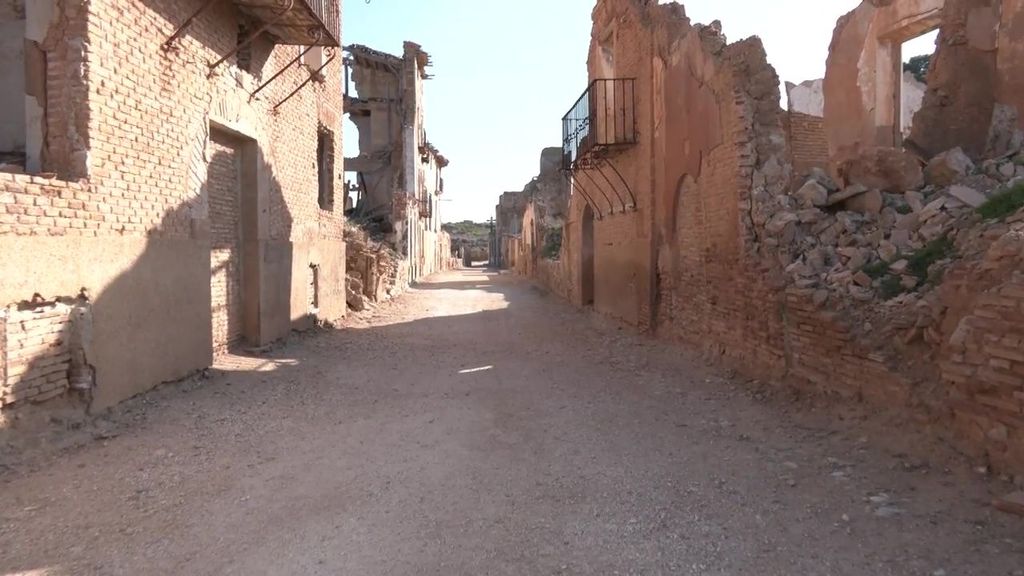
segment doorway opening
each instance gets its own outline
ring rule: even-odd
[[[594,213],[589,204],[584,207],[582,217],[581,276],[581,305],[586,306],[592,306],[595,301],[594,293],[595,269]]]
[[[210,226],[210,280],[212,341],[214,355],[220,355],[245,342],[259,342],[259,271],[258,250],[253,250],[253,243],[258,237],[258,212],[256,204],[256,142],[213,124],[210,131],[208,146],[209,161],[207,169],[206,193]]]
[[[901,77],[898,90],[899,114],[899,121],[898,126],[900,143],[910,137],[914,116],[922,107],[924,95],[927,88],[927,79],[936,50],[939,30],[935,29],[902,43],[900,48],[901,54]]]

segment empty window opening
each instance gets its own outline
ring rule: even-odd
[[[243,19],[239,23],[236,41],[237,50],[236,55],[236,64],[239,69],[246,72],[252,72],[252,44],[246,42],[252,32],[247,21]]]
[[[15,0],[7,7],[8,2],[0,2],[4,7],[0,9],[0,77],[4,80],[0,87],[0,165],[7,164],[25,167],[27,151],[26,66],[25,48],[30,44],[26,42],[27,18],[27,8],[22,0]],[[45,78],[45,69],[41,75]]]
[[[310,264],[308,276],[308,311],[310,315],[316,316],[319,312],[319,266],[314,264]]]
[[[318,178],[318,200],[320,208],[326,210],[332,210],[334,201],[334,155],[334,132],[327,128],[320,125],[318,132],[317,162]]]
[[[927,87],[927,78],[935,51],[938,34],[937,29],[903,43],[901,50],[902,54],[902,73],[898,92],[899,98],[900,132],[903,139],[909,138],[912,127],[914,115],[921,109],[925,92]]]

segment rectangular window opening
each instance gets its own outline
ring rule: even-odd
[[[334,141],[334,132],[320,125],[318,132],[317,161],[318,183],[318,202],[321,209],[326,210],[333,210],[334,198],[334,162],[335,158]]]

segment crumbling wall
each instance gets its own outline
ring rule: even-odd
[[[561,277],[561,273],[568,273],[564,268],[552,263],[563,258],[563,239],[568,225],[570,194],[568,176],[561,171],[562,148],[546,148],[541,152],[539,173],[525,187],[521,194],[525,201],[520,228],[521,232],[515,270],[520,274],[532,279],[562,295],[568,297],[568,293],[565,289],[569,279]]]
[[[405,63],[402,58],[359,46],[350,47],[353,59],[351,80],[359,96],[349,100],[347,111],[358,132],[359,157],[346,159],[346,171],[358,171],[363,192],[355,212],[361,217],[380,217],[385,221],[392,219],[393,199],[395,193],[402,190],[404,179],[403,159],[405,146],[402,130],[406,92],[402,90],[402,73]]]
[[[946,0],[943,10],[937,49],[928,76],[928,86],[921,109],[915,116],[911,136],[914,146],[930,157],[955,147],[961,147],[970,157],[978,158],[984,154],[995,104],[997,81],[997,50],[1002,0]]]
[[[756,227],[763,224],[755,206],[780,194],[790,177],[779,99],[779,82],[757,38],[728,45],[718,26],[689,27],[666,62],[666,101],[704,101],[705,109],[686,112],[670,109],[663,130],[666,140],[666,165],[678,166],[662,182],[664,194],[670,202],[663,225],[666,232],[658,254],[657,330],[661,334],[691,343],[717,358],[728,358],[732,363],[779,375],[783,366],[783,323],[779,294],[774,291],[769,267],[753,252],[763,237]],[[690,156],[670,153],[675,138],[689,139]]]
[[[777,79],[757,38],[728,44],[718,25],[691,25],[677,5],[654,6],[635,0],[604,0],[596,13],[613,14],[618,46],[653,47],[650,66],[617,70],[655,88],[645,96],[655,114],[641,122],[640,133],[652,135],[651,144],[630,170],[652,170],[655,184],[648,199],[638,195],[638,204],[652,203],[653,291],[639,282],[619,279],[639,309],[651,307],[651,328],[660,336],[681,340],[753,376],[775,378],[809,389],[903,412],[1007,470],[1023,470],[1024,357],[1021,353],[1021,259],[1024,255],[1024,210],[986,220],[975,209],[1002,192],[1024,184],[1024,154],[1004,155],[975,165],[960,149],[935,157],[924,172],[916,158],[893,148],[862,145],[865,125],[843,127],[858,151],[844,166],[838,183],[821,169],[794,178]],[[572,194],[562,255],[577,268],[563,277],[583,281],[585,200]],[[620,274],[629,267],[600,253],[606,243],[625,245],[644,234],[645,223],[617,216],[595,224],[598,261],[617,263]],[[862,24],[865,32],[878,24],[880,3]],[[570,283],[565,291],[574,299],[581,283]],[[604,28],[595,26],[595,38],[607,38]],[[551,274],[537,267],[536,278]],[[921,26],[913,18],[903,26]],[[560,285],[548,276],[546,286]]]
[[[11,306],[0,312],[0,391],[0,407],[21,403],[39,403],[64,395],[71,389],[79,390],[86,399],[94,387],[92,368],[89,363],[91,343],[91,311],[87,301],[35,303],[19,306]]]
[[[1000,119],[999,104],[1018,109],[1024,101],[1020,95],[1020,38],[1024,31],[1020,0],[866,0],[838,22],[830,49],[825,85],[826,127],[833,164],[840,163],[874,146],[899,147],[906,127],[900,125],[899,99],[894,96],[900,92],[899,58],[902,43],[936,27],[940,31],[921,108],[915,115],[906,145],[925,159],[958,146],[976,160],[985,154],[992,122]],[[1020,125],[1019,117],[1011,118]]]
[[[514,269],[515,265],[514,261],[517,250],[505,239],[511,237],[518,237],[522,232],[522,219],[529,199],[523,192],[505,192],[499,198],[499,202],[495,210],[495,230],[497,246],[495,264],[498,268]]]
[[[808,174],[812,168],[827,169],[829,160],[828,142],[825,134],[824,119],[824,96],[823,79],[806,81],[800,84],[786,83],[788,110],[788,114],[783,119],[783,125],[787,135],[792,162],[795,172],[799,174]]]
[[[1024,62],[1024,44],[1021,40],[1024,36],[1024,0],[1003,0],[997,45],[997,64],[996,101],[1014,107],[1018,112],[1018,127],[1024,128],[1024,76],[1021,72],[1021,62]]]
[[[355,311],[363,311],[373,304],[383,302],[401,294],[408,288],[410,279],[408,263],[381,237],[375,239],[373,234],[351,222],[347,222],[345,229],[346,253],[346,298],[348,307]]]
[[[900,57],[902,43],[928,31],[941,23],[945,0],[864,0],[859,6],[838,21],[830,47],[824,84],[826,129],[831,156],[834,165],[856,155],[863,149],[878,146],[897,146],[899,136],[899,106],[895,98],[902,76]]]
[[[942,338],[936,355],[940,360],[942,383],[949,389],[949,404],[954,426],[970,450],[984,456],[998,468],[1006,470],[1024,470],[1024,309],[1024,209],[1004,221],[977,226],[958,236],[958,247],[965,256],[947,271],[938,292],[946,311],[940,323]]]

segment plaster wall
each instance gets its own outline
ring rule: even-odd
[[[899,0],[889,3],[873,0],[866,0],[838,21],[831,43],[824,82],[826,131],[831,156],[835,164],[856,155],[863,149],[875,146],[896,146],[899,142],[899,109],[895,96],[902,78],[902,43],[927,32],[940,24],[946,0]]]
[[[96,371],[95,408],[103,408],[144,391],[156,384],[181,378],[212,363],[210,300],[210,248],[207,241],[188,238],[166,239],[149,239],[138,237],[79,238],[72,242],[60,237],[20,236],[0,236],[0,253],[4,253],[0,301],[6,303],[26,299],[36,292],[48,296],[76,296],[84,286],[92,297],[94,323],[92,363]]]

